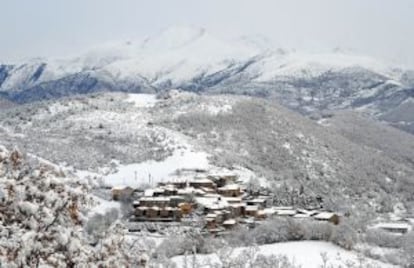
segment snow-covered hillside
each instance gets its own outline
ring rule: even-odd
[[[159,230],[157,247],[143,242],[152,226],[135,235],[123,236],[126,229],[116,225],[118,218],[127,219],[130,208],[127,203],[110,201],[111,193],[106,186],[140,186],[140,191],[159,182],[208,176],[214,174],[237,174],[245,187],[253,189],[265,185],[272,195],[272,202],[278,206],[313,207],[340,212],[348,225],[323,229],[320,239],[341,244],[340,234],[356,234],[356,230],[364,230],[366,223],[379,217],[402,216],[413,212],[412,201],[414,166],[411,160],[413,136],[385,126],[372,126],[369,120],[356,124],[355,133],[342,132],[335,116],[324,119],[326,124],[321,125],[272,102],[252,97],[228,95],[210,96],[175,90],[157,95],[122,93],[101,93],[17,106],[0,113],[0,143],[10,148],[19,147],[32,158],[48,167],[45,178],[30,170],[31,165],[16,174],[10,163],[8,153],[0,155],[0,209],[13,210],[19,203],[32,200],[32,189],[42,189],[35,192],[35,205],[42,207],[45,193],[55,198],[60,192],[59,188],[47,190],[48,185],[57,183],[69,191],[76,190],[85,199],[79,206],[79,216],[83,221],[77,225],[70,221],[66,209],[60,220],[61,225],[49,229],[64,234],[74,231],[76,240],[89,252],[81,253],[77,263],[92,254],[92,261],[114,264],[121,253],[128,257],[127,263],[139,262],[144,248],[154,262],[169,262],[173,256],[191,252],[197,243],[204,241],[204,253],[211,253],[220,248],[220,237],[210,243],[193,233],[186,233],[191,238],[179,236],[171,240],[169,235],[183,235],[184,231],[175,225]],[[41,244],[36,244],[42,255],[26,251],[26,247],[9,243],[9,239],[0,239],[0,243],[20,253],[19,262],[26,263],[24,256],[41,256],[42,262],[53,265],[78,256],[77,247],[70,247],[71,256],[63,256],[56,248],[61,249],[67,237],[42,237]],[[320,232],[319,226],[297,226],[288,220],[278,225],[258,225],[263,237],[282,239],[264,243],[302,239],[316,239],[301,234],[302,230]],[[37,223],[18,211],[25,225],[16,225],[12,241],[39,241],[34,231]],[[316,245],[328,253],[329,260],[337,264],[339,251],[342,260],[361,261],[355,253],[342,250],[330,244],[323,243]],[[234,241],[225,242],[234,247],[253,245],[245,241],[255,242],[258,234],[235,230]],[[384,145],[380,137],[373,135],[371,140],[360,138],[366,132],[383,132],[390,138],[398,140],[400,145],[393,148]],[[292,257],[290,244],[260,246],[262,253],[280,253]],[[15,180],[19,182],[18,195],[10,197],[13,206],[3,206],[1,197]],[[314,241],[293,246],[307,252],[313,261],[321,260]],[[290,231],[294,236],[266,235],[268,230]],[[164,252],[165,247],[171,250],[170,240],[179,251]],[[30,211],[37,208],[28,204],[22,209]],[[346,125],[352,114],[339,121]],[[54,249],[59,260],[48,255]],[[52,218],[35,216],[41,222]],[[97,241],[111,244],[103,248]],[[134,255],[128,251],[135,245]],[[0,258],[4,255],[0,246]],[[292,229],[286,229],[286,222]],[[275,260],[265,258],[260,261]],[[179,257],[172,260],[183,260]]]
[[[284,190],[285,183],[294,191],[302,189],[312,201],[318,196],[322,196],[326,204],[345,211],[351,209],[353,202],[343,204],[343,197],[380,211],[385,204],[382,199],[390,192],[399,192],[398,198],[389,202],[405,201],[409,210],[410,202],[411,177],[414,173],[409,146],[400,153],[383,145],[380,138],[365,140],[357,136],[339,132],[332,117],[329,122],[332,127],[319,125],[273,103],[254,98],[228,95],[208,96],[185,92],[171,91],[154,98],[147,95],[137,94],[113,93],[79,97],[17,107],[0,115],[0,133],[3,144],[22,147],[28,152],[53,162],[76,168],[79,175],[91,175],[87,172],[98,173],[102,183],[110,186],[151,184],[172,178],[181,171],[188,169],[229,171],[243,173],[243,180],[267,178],[262,184],[270,183],[274,189]],[[398,130],[385,131],[408,145],[413,143],[412,135],[400,135]],[[356,128],[362,136],[365,131],[376,131],[377,127],[370,127],[369,122],[364,124],[367,129]],[[281,203],[285,201],[281,193]],[[389,184],[389,177],[394,182]],[[364,189],[370,189],[369,194]]]

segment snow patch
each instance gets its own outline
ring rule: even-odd
[[[345,250],[328,242],[310,241],[301,241],[299,242],[288,242],[265,245],[257,247],[258,252],[254,255],[256,256],[260,254],[267,256],[274,254],[287,256],[289,260],[302,267],[311,268],[318,268],[323,266],[322,254],[326,254],[328,260],[327,267],[349,267],[345,264],[355,264],[351,267],[362,265],[361,267],[366,267],[370,265],[374,265],[374,267],[395,267],[395,266],[387,264],[374,260],[366,258],[362,258],[355,252]],[[200,255],[186,257],[182,256],[173,257],[172,260],[178,267],[185,267],[185,260],[187,260],[187,264],[191,267],[192,261],[195,259],[199,267],[210,267],[207,263],[219,264],[213,267],[223,267],[217,254]],[[232,258],[244,253],[242,252],[248,248],[236,248],[231,254]]]
[[[103,215],[112,209],[116,209],[120,211],[121,207],[121,203],[116,201],[110,201],[98,198],[99,197],[93,197],[96,198],[99,203],[100,204],[96,206],[91,209],[88,213],[88,215],[100,214]]]
[[[147,108],[154,107],[158,100],[156,99],[156,95],[152,94],[128,94],[127,102],[129,102],[133,103],[135,107],[143,108]]]
[[[173,155],[168,157],[162,161],[157,161],[151,160],[136,164],[120,165],[117,172],[108,175],[104,177],[104,183],[110,186],[123,185],[132,187],[136,187],[144,183],[149,183],[154,185],[159,182],[167,180],[173,177],[175,172],[181,169],[201,169],[205,170],[209,168],[208,154],[204,152],[195,152],[188,149],[182,149],[174,151]]]

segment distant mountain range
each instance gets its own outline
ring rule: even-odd
[[[36,59],[23,63],[8,65],[0,65],[0,106],[9,106],[14,103],[18,104],[102,91],[113,91],[154,93],[174,88],[201,93],[214,94],[224,93],[257,96],[275,100],[288,107],[304,114],[318,117],[328,115],[331,111],[347,109],[356,110],[414,134],[414,71],[390,66],[375,59],[338,50],[327,53],[307,53],[273,47],[267,39],[260,37],[246,37],[230,41],[221,40],[201,29],[174,27],[140,41],[116,43],[99,47],[77,57],[62,59]]]

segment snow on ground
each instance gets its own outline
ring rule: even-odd
[[[120,165],[117,172],[108,175],[104,177],[104,183],[110,186],[124,185],[133,187],[137,187],[143,183],[149,183],[155,186],[159,182],[167,180],[172,177],[177,170],[184,169],[209,169],[208,154],[204,152],[195,152],[189,149],[180,149],[173,152],[173,154],[162,161],[157,161],[151,160],[136,164]]]
[[[285,255],[296,264],[306,268],[318,268],[323,266],[322,254],[326,254],[328,260],[327,267],[366,267],[369,265],[374,265],[374,267],[396,267],[394,266],[370,259],[362,258],[355,252],[345,250],[328,242],[312,241],[302,241],[298,242],[292,242],[278,243],[260,246],[258,248],[256,255],[261,254],[268,256],[271,255]],[[197,255],[196,257],[197,267],[211,267],[207,265],[208,262],[212,263],[221,264],[217,254],[210,254],[208,255]],[[172,257],[172,261],[179,267],[185,267],[185,260],[187,260],[187,264],[191,264],[188,267],[192,267],[193,256],[186,257],[182,256]],[[247,248],[237,248],[232,252],[231,256],[235,257],[242,253]],[[355,265],[353,266],[346,266],[352,263]]]
[[[321,119],[316,122],[320,125],[327,127],[331,125],[329,119],[323,118]]]
[[[76,172],[75,173],[77,177],[83,180],[85,180],[91,178],[99,178],[101,175],[97,173],[84,170],[76,170]]]
[[[154,107],[156,103],[158,100],[156,99],[156,95],[152,94],[128,94],[127,102],[130,102],[134,104],[136,108],[137,107],[142,107],[147,108]]]
[[[227,113],[231,112],[233,103],[230,103],[230,101],[226,101],[225,99],[221,100],[220,101],[220,102],[213,103],[201,104],[198,105],[199,109],[207,112],[212,115],[217,115],[221,113]]]
[[[259,186],[263,187],[265,188],[270,187],[269,181],[264,177],[263,176],[259,176],[251,170],[243,167],[241,166],[234,166],[231,172],[237,175],[239,181],[244,184],[248,184],[251,179],[255,179]]]

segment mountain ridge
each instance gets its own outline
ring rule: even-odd
[[[24,103],[102,91],[111,91],[155,93],[174,88],[202,93],[215,94],[228,93],[264,97],[275,100],[292,109],[307,115],[317,113],[348,109],[362,112],[375,119],[385,121],[408,132],[414,133],[414,116],[404,116],[403,122],[394,122],[396,118],[413,106],[407,101],[414,96],[414,71],[388,65],[376,59],[340,51],[325,53],[308,53],[267,47],[266,41],[244,40],[236,42],[217,38],[203,29],[179,27],[165,30],[142,41],[113,44],[94,49],[77,57],[60,60],[43,60],[39,59],[18,65],[0,65],[0,98],[17,103]]]

